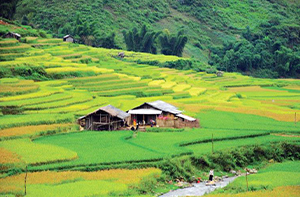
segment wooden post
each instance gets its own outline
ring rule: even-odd
[[[212,154],[214,154],[213,139],[213,132],[212,135]]]
[[[109,128],[109,132],[111,130],[110,119],[110,115],[108,115],[108,120]]]
[[[25,191],[25,196],[27,193],[26,189],[27,177],[27,164],[26,166],[25,179],[25,185],[24,183]]]
[[[247,177],[248,171],[246,171],[246,181],[247,187],[247,191],[249,191],[248,188],[248,178]]]

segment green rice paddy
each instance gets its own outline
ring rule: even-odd
[[[155,55],[125,51],[125,59],[115,58],[120,50],[94,48],[76,44],[66,43],[58,39],[46,39],[27,37],[27,43],[20,43],[10,39],[0,39],[0,71],[11,72],[11,76],[0,78],[0,107],[11,106],[23,109],[21,114],[0,115],[0,130],[9,132],[9,127],[19,134],[18,139],[6,138],[1,138],[0,147],[17,157],[22,164],[28,164],[31,171],[40,170],[58,170],[71,169],[75,167],[87,168],[94,165],[105,165],[125,163],[137,164],[144,161],[152,162],[185,154],[190,154],[200,156],[211,152],[211,136],[215,139],[214,146],[216,151],[241,147],[246,145],[265,144],[273,142],[292,142],[299,143],[300,139],[295,137],[291,138],[272,135],[273,133],[288,134],[300,134],[300,114],[299,110],[300,94],[300,85],[299,80],[266,79],[258,79],[234,73],[225,73],[223,77],[218,77],[214,74],[191,71],[182,71],[137,63],[136,61],[156,61],[160,62],[175,61],[182,58],[171,56]],[[125,111],[149,101],[162,100],[176,106],[186,114],[192,116],[197,117],[200,121],[201,128],[193,129],[186,129],[181,132],[139,132],[135,134],[131,131],[98,132],[94,131],[79,131],[79,126],[66,131],[62,134],[47,132],[47,126],[43,135],[36,139],[38,133],[27,131],[17,131],[25,126],[37,125],[75,124],[78,117],[89,113],[101,107],[110,104]],[[78,180],[73,183],[64,184],[64,188],[91,187],[89,195],[107,195],[104,190],[98,191],[99,185],[111,188],[112,184],[95,180],[91,181],[82,181]],[[40,193],[46,196],[51,191],[55,197],[60,190],[61,185],[51,186],[30,185],[28,196],[35,196]],[[127,190],[129,186],[121,184],[115,192],[121,192]],[[264,174],[271,173],[276,171],[275,167]],[[10,170],[5,167],[4,174]],[[276,186],[285,183],[279,181]],[[238,180],[236,184],[243,184]],[[43,133],[40,128],[38,132]]]

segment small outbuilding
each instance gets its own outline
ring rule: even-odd
[[[12,32],[8,32],[8,33],[4,35],[4,38],[16,38],[14,39],[20,40],[21,36],[20,34]]]
[[[196,119],[192,117],[182,114],[182,111],[178,110],[177,107],[174,106],[170,104],[160,100],[156,100],[158,101],[151,102],[147,102],[128,111],[130,115],[129,124],[134,125],[138,123],[140,125],[149,125],[153,126],[155,125],[161,127],[171,127],[178,128],[189,127],[193,128],[196,127],[200,127],[199,120]]]
[[[107,105],[107,106],[102,107],[86,115],[81,117],[78,119],[78,123],[86,130],[108,130],[108,131],[120,129],[126,125],[127,119],[129,116],[129,114],[111,105]]]
[[[67,35],[63,37],[63,41],[68,42],[74,43],[74,39],[71,35]]]

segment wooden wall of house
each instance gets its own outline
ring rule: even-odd
[[[85,117],[85,126],[84,128],[88,130],[98,130],[98,129],[101,124],[100,123],[104,124],[108,124],[110,122],[114,122],[116,123],[111,123],[109,127],[109,125],[104,126],[106,125],[101,126],[104,128],[108,128],[104,130],[108,130],[115,130],[122,126],[122,121],[121,119],[117,117],[113,117],[109,115],[109,114],[105,112],[100,112],[102,113],[96,112],[98,113],[90,114],[89,116]],[[120,122],[117,122],[118,121]],[[98,124],[95,124],[96,123]]]
[[[161,119],[157,119],[157,122],[156,122],[159,127],[165,127],[182,128],[186,127],[195,128],[199,128],[200,126],[199,120],[194,121],[190,121],[182,119],[183,118],[179,118],[177,119],[165,119],[167,120]]]

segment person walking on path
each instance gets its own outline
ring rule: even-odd
[[[209,173],[209,181],[213,181],[214,171],[212,168]]]

